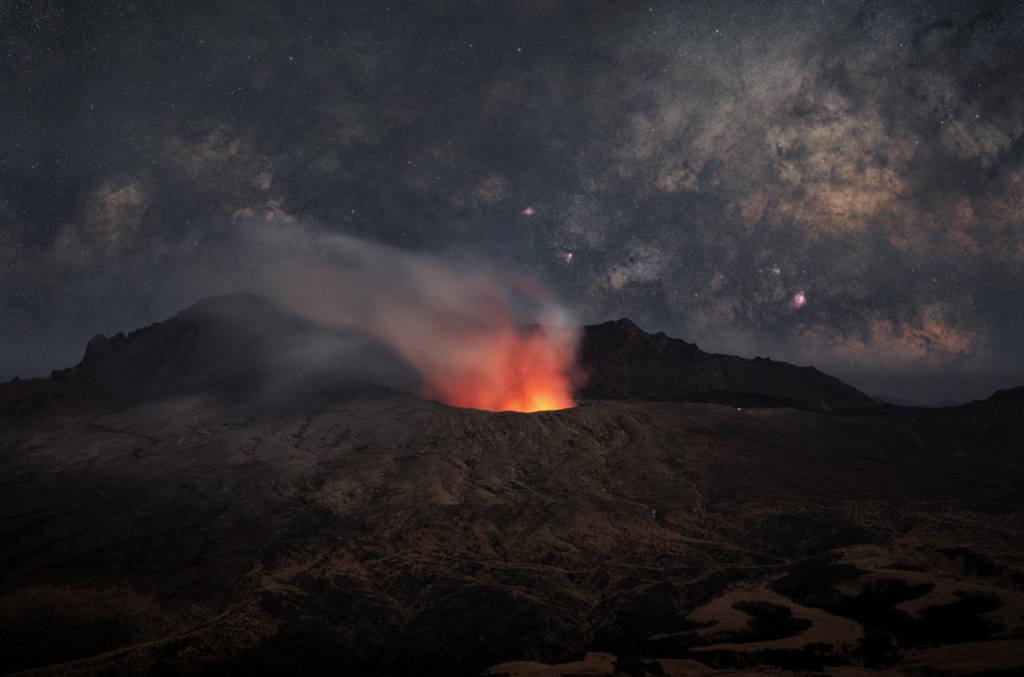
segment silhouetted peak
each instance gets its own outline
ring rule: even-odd
[[[996,402],[1024,402],[1024,386],[1018,386],[1013,388],[998,390],[991,395],[988,400]]]
[[[181,391],[198,391],[230,379],[251,378],[261,361],[260,350],[268,347],[274,338],[292,333],[298,325],[293,318],[276,311],[268,299],[251,294],[232,294],[205,298],[167,319],[126,333],[120,332],[110,337],[100,334],[89,340],[81,362],[73,368],[52,373],[51,379],[87,385],[111,400],[138,400]]]
[[[266,313],[273,312],[274,308],[273,303],[266,297],[246,292],[238,292],[229,294],[204,297],[178,314],[179,316],[194,317],[214,314],[220,317],[226,314],[249,313]]]
[[[97,334],[87,343],[84,360],[104,359],[118,351],[124,345],[126,338],[124,332],[120,332],[111,337],[108,337],[102,334]]]
[[[586,330],[595,331],[607,331],[637,334],[646,334],[643,330],[628,318],[622,318],[617,320],[611,320],[594,325],[589,325]]]
[[[654,335],[645,332],[627,318],[586,327],[580,353],[581,365],[588,377],[580,395],[586,399],[706,399],[713,394],[713,401],[748,406],[753,402],[773,402],[777,405],[793,405],[822,410],[853,409],[877,405],[875,400],[835,378],[808,367],[800,367],[764,358],[747,359],[735,356],[705,353],[696,345],[660,332]]]

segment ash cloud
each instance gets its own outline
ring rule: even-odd
[[[242,289],[268,297],[277,309],[325,331],[304,332],[278,346],[275,367],[295,376],[344,372],[346,376],[437,399],[453,405],[497,410],[571,407],[576,375],[576,353],[582,332],[578,324],[540,284],[517,275],[499,273],[495,267],[482,264],[469,265],[452,257],[412,253],[350,236],[327,233],[279,215],[236,221],[231,235],[209,256],[210,268],[196,273],[196,289],[227,291]],[[416,372],[415,382],[399,365],[408,365]],[[231,260],[225,268],[211,262]]]

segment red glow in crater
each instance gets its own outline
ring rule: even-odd
[[[472,332],[462,338],[464,346],[459,364],[447,365],[435,372],[427,375],[423,395],[452,406],[494,411],[532,412],[575,407],[574,389],[578,382],[575,349],[575,333],[571,330],[541,326],[523,331],[513,326]]]

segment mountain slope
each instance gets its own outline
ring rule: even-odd
[[[225,406],[208,394],[166,398],[53,425],[43,434],[0,418],[3,484],[0,604],[1,670],[56,666],[37,674],[132,675],[143,666],[169,674],[471,674],[510,660],[567,660],[587,649],[660,661],[684,658],[722,667],[760,663],[785,668],[849,663],[895,667],[914,660],[919,647],[981,641],[991,653],[998,642],[1024,634],[1024,554],[1019,545],[1022,463],[969,450],[970,431],[944,431],[920,416],[840,416],[782,408],[744,410],[703,403],[599,403],[533,415],[459,410],[400,397],[307,401],[299,411]],[[749,622],[698,610],[713,604],[740,604]],[[935,614],[956,614],[959,624],[933,626]],[[924,614],[901,611],[909,600]]]
[[[188,394],[210,390],[229,400],[247,399],[266,394],[294,394],[295,390],[345,389],[354,391],[393,386],[415,391],[417,379],[413,371],[385,348],[353,332],[345,333],[328,330],[280,310],[269,299],[251,294],[235,294],[204,299],[171,318],[129,333],[92,338],[80,363],[71,369],[54,372],[50,379],[85,387],[114,402],[138,402],[176,394]]]
[[[318,364],[316,379],[319,387],[373,383],[416,393],[417,378],[397,357],[353,333],[327,331],[277,309],[269,300],[249,294],[208,298],[169,319],[131,333],[92,339],[79,366],[54,374],[54,378],[84,385],[111,400],[140,401],[175,393],[197,392],[211,387],[239,398],[283,377],[297,381],[312,375],[299,373],[308,367],[308,360],[288,360],[288,355],[320,350],[325,356]],[[854,409],[877,405],[876,400],[817,370],[759,358],[751,359],[706,353],[683,340],[645,333],[627,319],[585,327],[579,358],[586,378],[581,394],[582,399],[644,399],[657,400],[702,399],[727,403],[787,404],[828,411]]]
[[[716,401],[789,404],[827,411],[854,409],[878,405],[877,401],[835,378],[810,367],[802,368],[764,358],[746,359],[734,356],[705,353],[694,344],[668,337],[663,333],[652,335],[644,332],[628,319],[586,327],[581,351],[581,363],[588,377],[581,394],[584,398],[603,399],[689,399],[718,396]]]
[[[82,364],[54,379],[0,384],[0,673],[35,675],[317,675],[630,674],[707,675],[724,670],[780,675],[823,673],[883,677],[1017,674],[1024,665],[1024,457],[1024,400],[1019,389],[945,411],[879,406],[836,413],[777,405],[788,384],[768,384],[772,406],[751,408],[692,401],[607,401],[612,397],[685,396],[691,379],[724,390],[799,368],[742,360],[730,382],[724,358],[625,327],[633,343],[594,339],[624,330],[588,331],[583,353],[606,397],[569,410],[524,414],[457,409],[370,386],[344,387],[346,370],[324,381],[303,377],[284,399],[249,392],[277,392],[282,335],[323,336],[286,316],[267,322],[265,301],[248,297],[229,323],[210,325],[223,311],[201,305],[146,330],[92,344]],[[621,368],[635,354],[639,377]],[[655,366],[678,375],[658,381]]]

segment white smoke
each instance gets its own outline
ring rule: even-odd
[[[226,267],[218,273],[219,286],[241,288],[269,297],[280,309],[319,326],[364,336],[393,351],[416,370],[429,392],[445,392],[453,379],[473,382],[472,388],[487,392],[483,408],[497,408],[509,391],[523,385],[509,382],[534,377],[521,371],[532,367],[515,363],[520,351],[531,350],[533,355],[522,355],[550,372],[562,372],[568,384],[572,379],[580,330],[569,314],[537,285],[513,276],[498,274],[492,266],[406,251],[348,236],[324,233],[289,221],[272,220],[249,222],[232,258],[243,265]],[[290,364],[313,369],[353,357],[327,342],[291,350]],[[530,337],[529,347],[519,341],[525,335]]]

